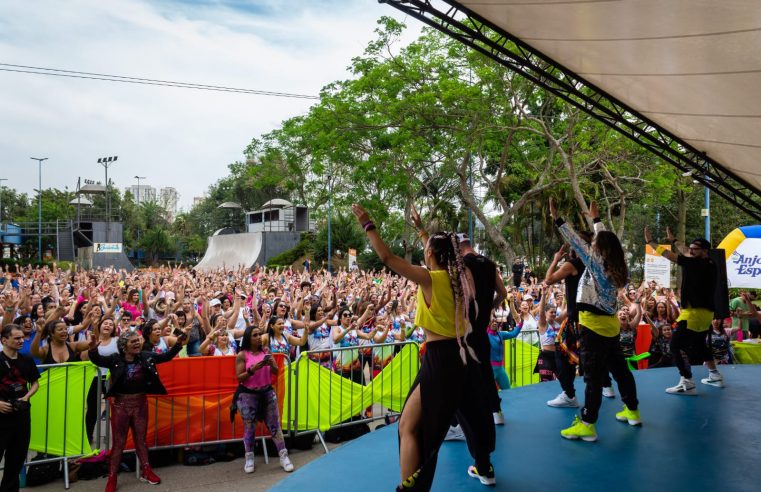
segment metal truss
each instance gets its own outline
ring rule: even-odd
[[[684,173],[691,173],[693,178],[754,218],[761,221],[761,191],[756,189],[747,182],[689,144],[597,87],[506,31],[452,0],[379,0],[431,26],[514,71],[623,134]]]

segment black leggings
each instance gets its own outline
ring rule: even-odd
[[[456,340],[427,341],[420,371],[408,394],[408,399],[419,385],[421,407],[421,420],[418,425],[418,436],[420,470],[413,487],[404,489],[412,491],[428,491],[431,487],[437,463],[439,449],[456,413],[466,435],[469,451],[476,461],[479,470],[488,470],[490,453],[494,450],[495,440],[494,424],[483,386],[483,380],[479,366],[474,360],[468,358],[468,365],[464,366],[459,354],[459,347]]]
[[[0,492],[17,492],[19,488],[19,475],[27,456],[31,432],[31,419],[29,410],[18,412],[4,416],[3,424],[0,428],[0,460],[5,459],[5,465],[2,480],[0,484]]]
[[[571,364],[566,354],[564,354],[560,348],[556,346],[555,355],[555,374],[560,384],[562,389],[569,398],[575,398],[575,393],[574,380],[576,376],[576,364]]]
[[[677,323],[676,328],[673,333],[670,345],[674,362],[678,369],[681,376],[691,380],[692,374],[690,363],[690,359],[695,363],[701,363],[707,361],[713,361],[713,354],[708,342],[708,331],[698,332],[688,329],[686,320],[682,320]]]
[[[586,384],[584,406],[582,410],[582,420],[587,423],[596,423],[602,400],[602,388],[609,371],[617,382],[621,398],[630,410],[636,410],[638,406],[635,381],[621,350],[618,336],[612,337],[602,336],[583,326],[580,326],[581,356],[581,363],[584,370],[584,379]]]
[[[98,401],[97,384],[101,383],[101,391],[100,396],[102,401],[104,397],[106,390],[104,382],[97,375],[92,381],[88,391],[86,400],[87,406],[85,417],[86,430],[89,443],[93,444],[94,433],[95,427],[98,423],[101,411],[101,401]],[[100,447],[100,443],[95,443],[95,447]]]

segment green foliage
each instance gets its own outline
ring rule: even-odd
[[[145,231],[141,238],[140,245],[145,251],[147,256],[152,264],[155,264],[161,256],[174,253],[176,249],[176,245],[172,240],[168,232],[164,229],[159,228],[155,228]]]
[[[384,270],[385,266],[377,255],[374,250],[366,250],[359,253],[357,260],[359,267],[363,270]],[[414,250],[412,256],[412,264],[419,265],[423,263],[423,250],[419,248]],[[398,256],[405,257],[405,252],[404,247],[400,244],[392,244],[390,247],[391,251]]]
[[[345,254],[351,249],[361,250],[365,247],[366,241],[365,233],[359,225],[356,219],[351,213],[345,212],[339,212],[333,214],[331,221],[331,241],[333,256],[340,253]],[[314,252],[314,260],[318,262],[326,261],[328,256],[327,227],[327,222],[323,222],[318,232],[312,249]]]
[[[303,233],[299,242],[295,247],[270,258],[266,265],[270,267],[281,266],[288,266],[293,265],[296,261],[305,256],[311,256],[313,253],[313,247],[315,239],[314,234],[308,233]]]

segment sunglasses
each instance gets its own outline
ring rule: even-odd
[[[284,304],[280,304],[279,306],[278,304],[278,308],[284,308],[288,309],[286,308],[290,307]]]
[[[343,313],[342,312],[341,317],[350,317],[351,315],[351,313]]]

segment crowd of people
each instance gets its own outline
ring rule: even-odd
[[[549,209],[566,244],[555,254],[542,280],[524,264],[514,264],[510,275],[503,275],[495,263],[474,251],[467,236],[453,233],[429,233],[415,211],[412,216],[423,240],[425,265],[414,265],[390,252],[366,211],[357,205],[352,208],[370,243],[389,271],[337,270],[244,268],[202,272],[180,266],[130,272],[109,269],[89,271],[7,266],[0,284],[3,354],[0,358],[0,453],[6,453],[2,490],[15,490],[29,435],[29,399],[37,389],[38,365],[88,360],[111,371],[106,397],[112,398],[112,450],[107,492],[115,491],[121,454],[130,428],[142,467],[140,479],[153,484],[161,482],[149,465],[146,443],[147,395],[166,393],[155,366],[176,357],[235,356],[235,375],[240,384],[233,402],[244,420],[245,473],[254,472],[254,426],[260,420],[268,426],[285,472],[294,470],[284,441],[271,377],[279,371],[272,354],[284,354],[294,360],[303,350],[315,362],[359,384],[366,384],[395,357],[399,342],[425,343],[420,372],[410,391],[399,424],[401,490],[428,490],[433,479],[439,447],[452,428],[461,429],[475,462],[467,473],[488,486],[497,482],[489,457],[496,447],[495,426],[504,423],[498,390],[511,386],[504,369],[504,341],[515,337],[540,349],[536,367],[541,381],[558,380],[562,392],[547,404],[554,407],[582,407],[581,413],[561,435],[568,439],[597,440],[595,425],[602,397],[615,397],[610,376],[616,381],[624,406],[615,418],[633,425],[641,424],[635,380],[626,361],[634,357],[644,325],[649,335],[650,367],[677,366],[680,382],[665,391],[675,394],[696,394],[689,360],[707,363],[709,371],[702,383],[720,387],[725,384],[716,364],[732,363],[731,340],[761,336],[753,292],[730,301],[732,318],[714,320],[713,289],[717,268],[706,254],[711,245],[701,237],[674,252],[653,248],[682,268],[682,284],[677,292],[649,281],[632,286],[618,237],[604,228],[595,204],[589,208],[595,231],[576,231],[559,217],[552,202]],[[86,426],[90,440],[101,409],[94,380],[88,394]],[[583,407],[577,398],[574,379],[581,374],[585,383]],[[646,229],[645,242],[653,240]]]

